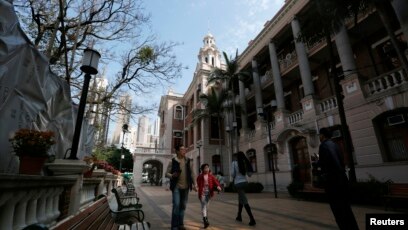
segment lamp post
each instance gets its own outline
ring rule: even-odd
[[[200,149],[202,146],[201,142],[198,142],[196,147],[198,150],[198,160],[199,158],[198,164],[199,169],[201,166],[201,158]]]
[[[122,161],[124,158],[124,152],[123,154],[124,148],[124,137],[126,132],[128,132],[128,124],[123,124],[122,128],[123,134],[122,140],[121,155],[120,162],[119,171],[123,170],[122,169]]]
[[[266,110],[264,113],[264,108],[257,108],[257,111],[258,115],[262,117],[266,120],[268,133],[268,151],[272,151],[272,143],[270,126],[269,121],[269,114],[271,110],[270,110],[272,106],[276,106],[276,101],[274,100],[272,100],[269,108],[268,106]],[[276,199],[277,197],[276,178],[275,175],[275,160],[273,156],[272,157],[271,159],[272,163],[272,169],[274,188],[274,193]]]
[[[79,105],[75,128],[71,149],[70,155],[68,159],[77,159],[77,155],[79,144],[79,142],[84,114],[86,103],[88,91],[91,75],[94,75],[98,73],[97,67],[99,60],[101,56],[98,52],[92,49],[88,48],[84,50],[83,61],[81,68],[80,66],[81,71],[85,73],[84,85],[83,85],[81,97]]]

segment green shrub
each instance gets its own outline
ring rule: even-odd
[[[250,193],[261,193],[263,191],[264,187],[261,183],[257,182],[249,182],[247,188],[246,186],[245,192]]]
[[[287,186],[287,187],[289,194],[293,197],[299,197],[299,191],[303,190],[304,186],[304,183],[299,181],[294,181]]]
[[[351,184],[351,198],[353,202],[367,204],[381,204],[383,199],[383,196],[387,194],[388,190],[388,184],[393,182],[389,180],[382,182],[378,180],[371,175],[369,175],[369,179],[364,181],[359,181],[353,184]]]
[[[248,185],[245,190],[246,193],[261,193],[263,191],[264,187],[260,182],[249,182]],[[236,189],[233,183],[234,182],[230,182],[230,184],[226,187],[225,187],[224,191],[227,192],[236,192]]]

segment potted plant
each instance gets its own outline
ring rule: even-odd
[[[92,155],[90,156],[85,156],[83,159],[87,164],[88,165],[90,166],[90,169],[84,173],[84,177],[88,178],[93,176],[92,175],[92,174],[94,170],[97,166],[97,164],[98,160],[96,156]]]
[[[55,144],[54,135],[53,131],[41,131],[29,129],[20,129],[16,131],[13,137],[9,139],[11,143],[15,153],[20,159],[20,174],[25,174],[40,175],[45,161],[49,158],[48,151],[51,146]]]

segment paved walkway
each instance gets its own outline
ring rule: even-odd
[[[216,194],[210,204],[209,211],[209,217],[210,226],[206,229],[215,230],[221,230],[231,229],[242,230],[255,228],[264,230],[275,229],[338,229],[328,204],[324,203],[297,200],[291,198],[286,194],[279,194],[276,200],[273,193],[264,192],[259,194],[247,194],[254,215],[257,223],[255,227],[248,226],[249,219],[244,209],[243,212],[243,223],[235,221],[237,209],[237,194],[233,193],[226,193]],[[162,187],[146,186],[137,187],[137,192],[143,207],[145,214],[145,220],[150,222],[153,230],[170,229],[171,215],[171,191],[167,191]],[[185,226],[188,230],[197,229],[203,229],[202,218],[200,210],[200,204],[196,192],[190,192],[185,218]],[[388,213],[382,208],[356,206],[352,206],[353,210],[358,222],[360,229],[365,229],[365,214],[370,213]]]

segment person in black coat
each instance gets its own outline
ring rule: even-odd
[[[320,135],[319,158],[317,164],[321,169],[322,176],[324,180],[323,186],[328,197],[330,206],[338,226],[341,229],[354,230],[359,229],[356,220],[352,211],[349,199],[349,186],[348,179],[346,175],[344,162],[338,145],[331,140],[332,134],[330,130],[326,128],[321,128],[319,131]]]

